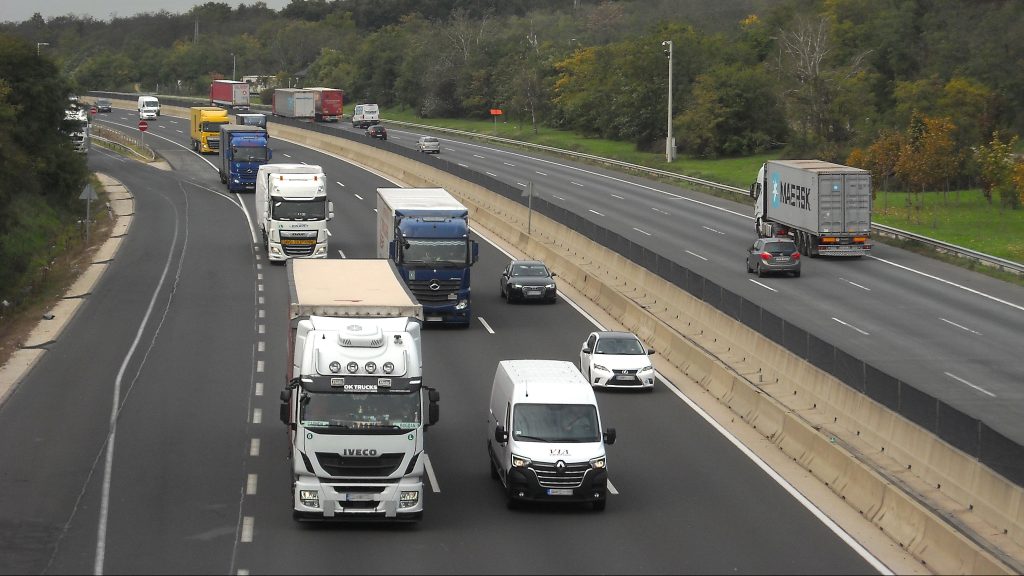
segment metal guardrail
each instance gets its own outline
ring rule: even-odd
[[[581,158],[630,170],[683,181],[689,184],[737,194],[748,197],[749,190],[713,182],[668,171],[558,148],[478,133],[411,123],[402,121],[388,120],[389,123],[424,130],[428,130],[487,140],[565,155],[574,158]],[[1024,277],[1024,264],[1008,260],[889,226],[872,223],[873,232],[896,239],[916,241],[937,251],[976,261],[984,265]]]
[[[93,131],[91,138],[122,148],[148,162],[156,159],[155,152],[150,148],[142,144],[141,139],[131,135],[98,124],[94,124],[92,129]],[[135,148],[141,148],[149,152],[149,157],[138,152]],[[106,137],[99,135],[103,133]]]

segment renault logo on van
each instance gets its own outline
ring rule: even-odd
[[[566,469],[566,463],[562,460],[560,460],[555,463],[556,472],[559,474],[564,474]]]

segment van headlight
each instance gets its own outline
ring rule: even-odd
[[[530,465],[532,461],[527,458],[513,454],[512,457],[512,467],[526,467]]]
[[[606,465],[606,456],[595,458],[589,461],[592,468],[597,469],[604,469]]]

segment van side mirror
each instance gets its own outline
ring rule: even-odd
[[[604,442],[606,445],[610,445],[614,444],[617,436],[616,429],[614,428],[609,428],[604,432],[603,437]]]
[[[494,438],[497,443],[503,444],[508,441],[508,431],[500,424],[496,426],[494,433]]]

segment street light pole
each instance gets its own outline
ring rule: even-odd
[[[233,82],[235,80],[236,66],[235,67],[236,61],[236,57],[234,53],[232,53],[232,78]]]
[[[672,130],[672,63],[673,43],[670,39],[662,42],[662,46],[668,46],[666,51],[668,58],[668,95],[667,118],[666,158],[666,162],[672,162],[674,157],[674,146]]]
[[[37,42],[37,56],[40,55],[40,50],[41,46],[47,46],[51,45],[47,42]]]

